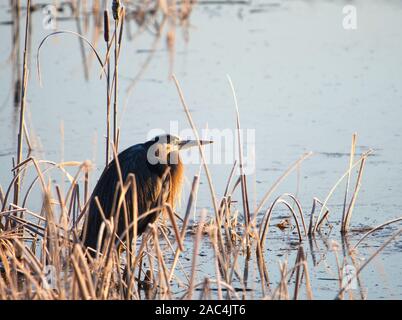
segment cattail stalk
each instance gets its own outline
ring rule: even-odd
[[[108,165],[110,157],[110,152],[109,148],[110,144],[110,106],[111,102],[110,93],[110,63],[108,58],[107,63],[107,74],[106,79],[107,85],[106,83],[107,89],[107,111],[106,120],[107,134],[106,141],[106,166]],[[106,44],[106,49],[108,50],[110,38],[109,16],[109,13],[107,9],[104,12],[104,40]]]
[[[28,40],[29,34],[28,29],[30,20],[30,16],[31,0],[27,0],[27,10],[25,32],[24,52],[23,69],[23,79],[22,81],[23,85],[22,87],[21,98],[20,117],[18,139],[17,156],[17,165],[21,164],[22,158],[23,137],[24,123],[25,112],[26,102],[26,93],[27,89],[28,79],[29,72],[27,64],[28,50]],[[19,168],[16,173],[17,177],[15,184],[14,193],[14,203],[18,206],[20,187],[21,181],[19,173]]]
[[[120,13],[120,1],[113,0],[113,6],[112,4],[113,16],[115,22],[114,53],[114,111],[113,122],[114,128],[113,126],[114,133],[113,138],[114,136],[114,145],[117,146],[117,124],[118,92],[118,61],[119,45],[117,36],[117,32],[119,23]]]

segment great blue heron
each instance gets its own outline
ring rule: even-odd
[[[111,161],[102,174],[92,194],[89,205],[89,213],[81,234],[81,239],[87,248],[97,249],[98,237],[103,220],[102,214],[109,220],[121,190],[117,188],[120,179],[118,170],[119,166],[124,184],[129,174],[135,174],[138,213],[137,236],[141,235],[145,230],[148,224],[154,222],[161,213],[157,211],[142,218],[141,215],[155,208],[159,207],[161,203],[168,203],[173,207],[181,191],[183,174],[183,166],[178,151],[199,145],[196,140],[182,140],[176,136],[167,134],[158,136],[147,142],[129,147],[118,155],[118,166],[115,160]],[[127,227],[126,215],[120,210],[117,229],[117,235],[122,236]],[[129,221],[128,223],[132,223],[132,192],[127,192],[125,198]],[[201,145],[213,142],[200,140]],[[132,239],[132,232],[128,232],[130,242]],[[100,204],[96,203],[97,198]],[[100,212],[99,205],[102,211]]]

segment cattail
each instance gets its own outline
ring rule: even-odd
[[[104,12],[104,38],[105,42],[109,43],[110,36],[109,19],[109,13],[107,9]]]
[[[121,5],[119,0],[114,0],[112,6],[113,16],[114,20],[119,20],[120,11]]]

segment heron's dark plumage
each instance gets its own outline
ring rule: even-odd
[[[135,175],[137,188],[137,204],[139,217],[137,231],[138,235],[142,234],[145,230],[148,224],[154,222],[157,218],[160,212],[154,212],[141,220],[141,215],[150,210],[157,207],[160,203],[171,202],[172,207],[177,190],[172,190],[173,182],[181,179],[182,171],[182,165],[180,160],[178,164],[163,164],[151,165],[147,160],[147,153],[149,148],[156,141],[150,141],[145,143],[132,146],[119,154],[118,159],[124,184],[127,178],[131,173]],[[112,214],[116,189],[119,182],[119,177],[115,160],[113,160],[105,169],[100,178],[94,190],[90,200],[88,217],[81,236],[85,246],[96,250],[98,235],[103,220],[95,201],[96,196],[107,219],[109,219]],[[122,235],[126,227],[124,214],[122,209],[120,213],[117,231],[118,236]],[[126,195],[126,201],[130,224],[132,221],[132,195],[130,191]],[[168,169],[169,174],[166,173]]]

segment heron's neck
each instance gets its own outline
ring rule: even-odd
[[[169,202],[173,209],[176,203],[179,199],[180,201],[183,182],[184,172],[184,167],[179,156],[178,159],[177,164],[171,164],[169,165],[170,169],[170,187],[171,189],[169,195]]]

